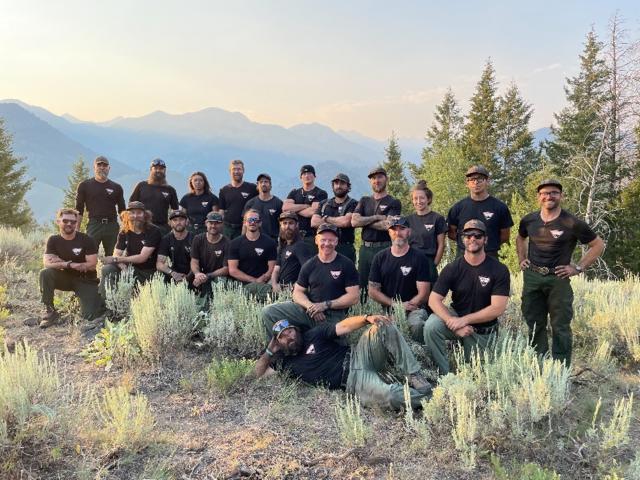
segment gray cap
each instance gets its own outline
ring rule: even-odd
[[[482,175],[488,178],[490,177],[489,171],[483,166],[481,165],[476,165],[469,168],[464,176],[468,177],[472,175],[477,174]]]
[[[563,188],[561,183],[556,179],[551,178],[548,178],[544,179],[539,183],[537,187],[537,191],[540,191],[540,189],[546,186],[556,186],[562,192]]]
[[[209,212],[206,217],[206,222],[213,222],[222,223],[223,221],[223,216],[221,213],[217,212]]]
[[[469,230],[478,230],[486,234],[486,228],[485,224],[481,221],[476,219],[472,219],[472,220],[467,221],[464,225],[462,232],[465,232]]]
[[[171,210],[168,216],[169,220],[179,217],[186,218],[188,219],[188,215],[185,211],[180,209]]]
[[[349,178],[346,174],[342,173],[337,173],[332,180],[332,182],[337,181],[342,181],[350,185],[351,183]]]
[[[339,236],[338,232],[338,228],[334,225],[326,223],[321,225],[317,228],[317,234],[319,234],[325,232],[329,232],[333,233],[337,236]]]
[[[405,228],[409,228],[409,224],[406,218],[407,217],[397,216],[398,217],[393,217],[389,222],[389,228],[393,228],[397,226],[400,226]]]
[[[109,165],[109,161],[105,156],[99,155],[101,156],[96,157],[94,161],[94,164],[98,164],[103,163],[107,165]]]
[[[282,212],[279,216],[279,221],[281,221],[285,219],[291,219],[296,221],[297,223],[299,220],[298,216],[295,212],[289,211],[285,212]]]
[[[166,168],[166,164],[162,159],[158,158],[157,158],[153,160],[152,161],[150,165],[152,167],[157,166],[161,167]]]
[[[126,210],[128,211],[133,210],[146,210],[144,203],[143,203],[139,201],[130,201],[127,206]]]
[[[386,171],[382,166],[378,166],[369,171],[368,178],[370,178],[378,174],[382,174],[386,176],[388,176],[387,172]]]

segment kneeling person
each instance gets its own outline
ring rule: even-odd
[[[194,234],[187,230],[188,222],[188,217],[186,211],[180,210],[173,210],[169,215],[169,220],[171,231],[162,238],[158,250],[158,255],[156,265],[156,269],[164,274],[166,281],[181,282],[187,280],[190,284],[193,276],[190,275],[191,251]],[[169,258],[171,261],[171,266],[167,265]]]
[[[97,247],[95,241],[87,235],[76,230],[79,215],[76,210],[66,208],[58,211],[56,221],[60,233],[49,237],[43,257],[44,268],[40,273],[39,281],[42,299],[46,312],[40,323],[40,328],[47,328],[58,321],[59,315],[54,306],[54,290],[72,291],[78,296],[81,306],[81,314],[84,319],[91,321],[97,318],[104,313],[103,303],[98,293],[98,282],[96,273],[97,257]]]
[[[510,275],[508,269],[495,258],[486,254],[484,248],[487,241],[485,224],[478,220],[469,220],[464,226],[461,236],[465,246],[465,254],[446,266],[434,286],[429,299],[429,306],[433,312],[424,326],[424,339],[426,347],[442,375],[449,373],[449,363],[446,350],[446,340],[459,340],[463,344],[465,357],[468,361],[474,349],[485,349],[496,339],[498,328],[498,317],[503,314],[506,308],[510,292]],[[442,303],[450,290],[452,294],[452,312]]]
[[[335,324],[325,323],[303,332],[287,320],[281,320],[274,325],[272,337],[266,350],[256,364],[256,374],[258,378],[275,372],[274,368],[286,371],[307,383],[326,386],[331,389],[345,388],[348,393],[357,395],[363,405],[400,409],[405,405],[404,394],[404,383],[385,383],[379,374],[387,371],[391,364],[405,376],[410,388],[411,405],[415,408],[419,407],[422,400],[431,396],[431,385],[420,375],[420,366],[399,330],[383,315],[366,315],[347,318]],[[368,324],[371,324],[354,347],[349,347],[336,340]]]
[[[211,297],[212,291],[211,282],[227,277],[228,273],[227,259],[229,240],[222,235],[223,227],[223,216],[218,212],[210,212],[206,218],[206,233],[200,234],[195,237],[192,244],[191,253],[191,270],[194,275],[193,286],[199,291],[201,296]]]

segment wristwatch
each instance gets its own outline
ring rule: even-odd
[[[577,263],[574,267],[579,274],[583,273],[584,271],[583,267],[582,267],[578,264]]]
[[[327,309],[331,309],[332,303],[332,301],[331,300],[327,300],[326,302],[325,300],[325,305]]]

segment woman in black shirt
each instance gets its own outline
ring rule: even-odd
[[[206,216],[209,212],[218,210],[219,200],[211,191],[210,185],[206,176],[203,172],[195,171],[189,178],[188,184],[190,192],[184,195],[180,201],[180,205],[186,212],[189,218],[189,230],[195,234],[206,232],[205,222]]]

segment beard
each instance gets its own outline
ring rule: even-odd
[[[341,199],[346,197],[348,193],[348,190],[340,188],[338,189],[334,189],[334,196]]]
[[[385,181],[385,183],[384,184],[378,185],[377,184],[372,186],[372,190],[376,193],[380,193],[385,191],[387,186]]]
[[[151,184],[161,185],[166,183],[166,173],[164,172],[159,171],[157,172],[151,172],[149,176],[148,183]]]
[[[99,171],[95,173],[95,176],[99,178],[99,179],[103,181],[107,180],[108,176],[108,173],[104,171]]]
[[[287,345],[282,348],[283,352],[286,356],[294,356],[300,353],[302,349],[303,345],[303,341],[302,336],[298,334],[293,342]]]
[[[173,230],[179,233],[184,232],[186,228],[186,225],[184,225],[180,224],[182,225],[177,225],[173,227]]]

